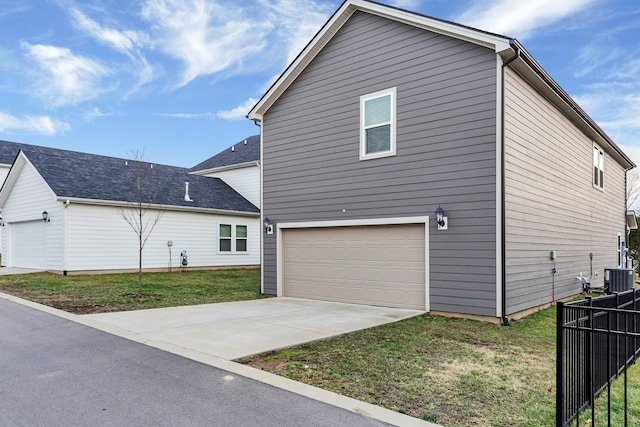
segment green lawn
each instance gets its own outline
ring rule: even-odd
[[[424,315],[398,322],[292,348],[244,359],[240,362],[290,378],[446,426],[550,426],[555,424],[555,307],[551,307],[505,327],[473,321]],[[259,293],[259,270],[190,271],[171,273],[144,273],[142,294],[137,294],[137,274],[63,276],[45,273],[0,277],[0,291],[79,314],[256,299],[262,297]],[[629,372],[630,425],[640,425],[640,369],[634,366]],[[614,402],[613,426],[622,423],[621,392],[622,381],[617,381],[612,390]],[[605,394],[597,403],[596,425],[606,425]],[[590,420],[590,411],[581,416],[581,426]]]
[[[450,319],[425,315],[367,330],[241,360],[243,363],[419,418],[448,426],[550,426],[555,424],[555,307],[540,312],[505,327],[468,320]]]
[[[0,276],[0,291],[29,300],[78,314],[96,313],[234,301],[262,298],[260,294],[260,271],[255,269],[188,271],[169,273],[144,273],[142,293],[137,292],[137,273],[92,275],[74,275],[64,276],[48,273],[7,276]]]

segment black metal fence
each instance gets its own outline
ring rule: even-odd
[[[606,391],[608,425],[611,425],[611,382],[618,377],[624,382],[624,425],[627,426],[627,393],[626,372],[628,367],[635,362],[640,353],[640,288],[627,291],[597,298],[588,297],[584,300],[567,303],[557,303],[557,319],[556,426],[568,426],[575,420],[575,425],[580,426],[579,413],[587,408],[591,409],[591,425],[595,425],[595,398]]]

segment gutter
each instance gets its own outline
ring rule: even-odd
[[[251,217],[260,217],[260,212],[248,212],[244,211],[226,210],[211,208],[203,208],[184,206],[153,204],[144,204],[145,208],[173,211],[183,211],[205,213],[211,213],[225,215],[233,215]],[[110,200],[88,199],[64,197],[58,197],[57,200],[63,202],[67,201],[80,204],[104,206],[108,206],[128,208],[137,206],[137,202],[108,201]]]
[[[621,160],[626,163],[625,170],[633,169],[636,165],[599,126],[555,81],[519,43],[517,40],[513,39],[510,43],[511,48],[522,54],[519,57],[528,68],[564,103],[565,103],[578,118],[599,137],[593,140],[600,139],[599,144],[609,146]]]
[[[238,169],[255,166],[259,166],[259,160],[254,160],[247,162],[241,163],[225,166],[207,169],[190,172],[188,174],[199,175],[206,175],[212,173],[222,172],[225,171]]]
[[[505,197],[506,193],[505,176],[505,69],[509,64],[520,57],[521,51],[512,39],[510,42],[511,47],[515,50],[515,55],[503,62],[501,72],[502,99],[501,100],[501,139],[500,143],[501,159],[501,207],[500,211],[501,219],[501,311],[501,317],[503,326],[510,326],[510,322],[506,314],[506,222],[506,204]]]

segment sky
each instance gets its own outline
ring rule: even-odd
[[[260,130],[245,115],[343,2],[323,0],[0,0],[0,140],[11,141],[124,158],[143,150],[147,161],[189,168]],[[518,39],[530,53],[635,162],[640,166],[640,2],[636,0],[387,0],[383,3]]]

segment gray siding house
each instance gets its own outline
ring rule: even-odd
[[[367,1],[347,0],[247,115],[261,126],[263,248],[262,291],[267,294],[408,308],[507,323],[555,300],[581,293],[578,275],[592,276],[592,286],[602,285],[603,269],[622,266],[626,228],[625,172],[636,166],[587,114],[556,84],[517,40]],[[440,207],[443,219],[435,218]]]

